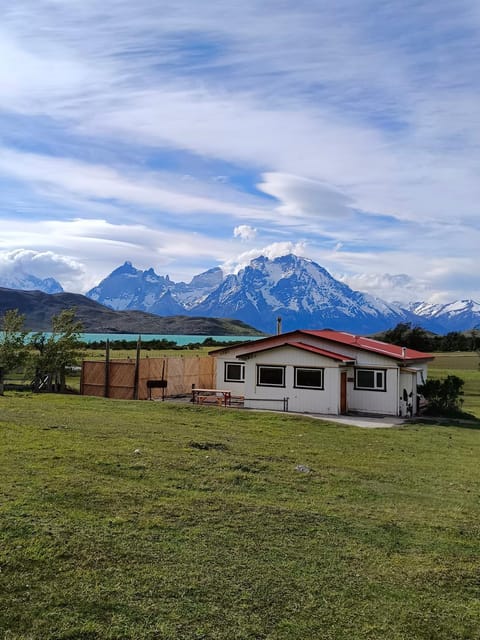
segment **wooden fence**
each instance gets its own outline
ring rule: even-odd
[[[101,362],[84,360],[82,364],[81,379],[81,393],[85,395],[123,399],[158,399],[162,397],[186,395],[191,393],[192,385],[203,388],[210,388],[214,387],[215,371],[215,359],[209,356],[196,356],[190,357],[142,358],[138,360],[106,360]],[[166,388],[154,384],[162,380],[166,382]]]

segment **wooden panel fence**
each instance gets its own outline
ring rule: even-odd
[[[136,360],[106,360],[102,362],[85,360],[82,364],[81,381],[81,393],[85,395],[123,399],[157,399],[162,397],[186,395],[191,393],[192,385],[203,388],[210,388],[214,386],[215,374],[215,359],[209,356],[189,357],[140,358],[138,362],[138,370]],[[146,384],[150,381],[159,381],[166,380],[166,389]]]

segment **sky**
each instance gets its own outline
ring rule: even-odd
[[[65,290],[84,293],[126,260],[180,282],[217,265],[234,272],[260,254],[273,257],[290,252],[310,258],[351,287],[393,301],[447,302],[467,298],[480,299],[480,3],[476,0],[239,0],[102,0],[17,0],[0,5],[0,281],[16,271],[59,279]]]

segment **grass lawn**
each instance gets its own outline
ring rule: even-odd
[[[480,419],[480,360],[479,355],[475,352],[451,352],[447,353],[435,353],[435,359],[429,366],[429,377],[445,379],[449,375],[455,375],[464,380],[464,401],[462,410],[475,416]]]
[[[475,640],[480,638],[480,464],[480,430],[421,425],[384,430],[363,430],[293,416],[152,402],[124,402],[83,397],[10,394],[0,399],[0,632],[1,640],[62,639],[242,640],[385,639]],[[298,464],[311,468],[309,474],[295,469]]]

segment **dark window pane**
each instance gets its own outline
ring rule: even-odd
[[[376,387],[379,388],[383,388],[383,372],[376,372]]]
[[[243,380],[243,369],[244,365],[235,363],[226,363],[226,377],[225,375],[226,380],[233,380],[238,381]]]
[[[375,378],[374,379],[375,372],[367,370],[357,370],[357,386],[364,388],[374,388],[374,384]]]
[[[323,385],[323,369],[296,369],[296,385],[299,387],[310,387],[321,388]]]
[[[283,386],[284,380],[284,371],[283,367],[263,367],[263,366],[259,368],[258,384],[263,385],[270,385]]]

